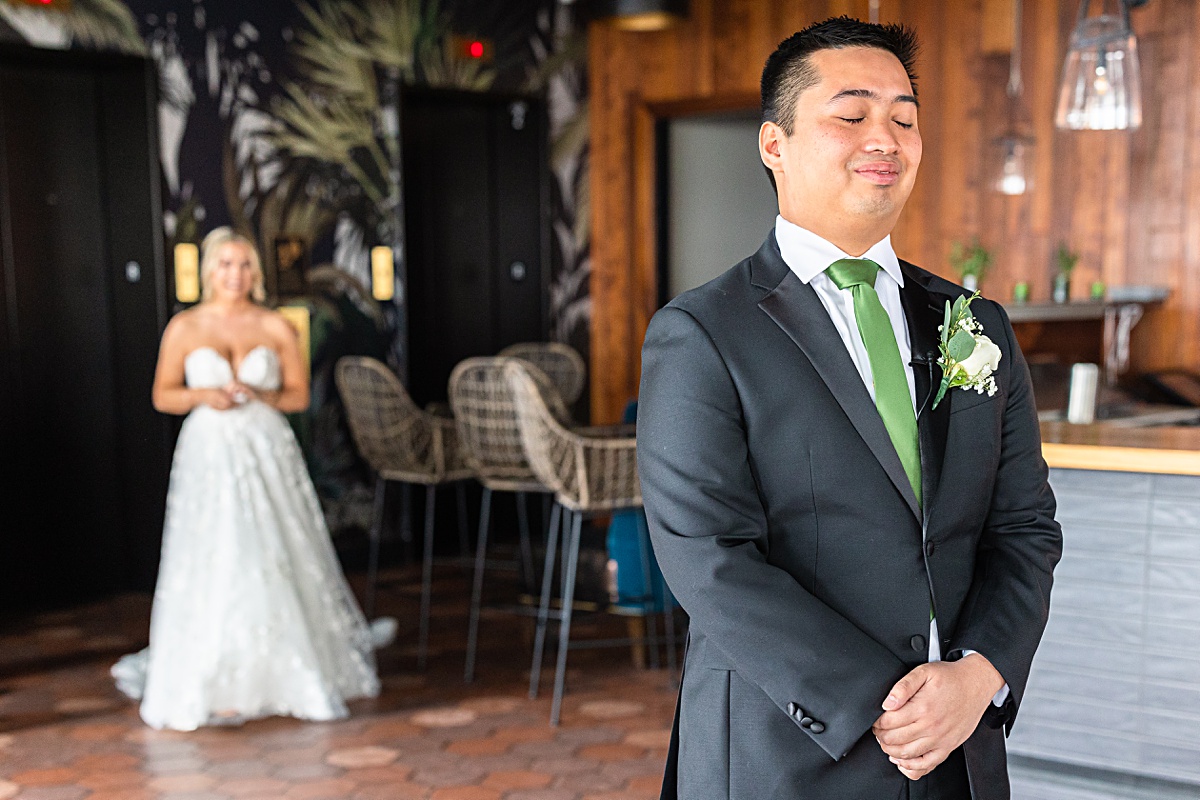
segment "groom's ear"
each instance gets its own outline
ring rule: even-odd
[[[782,167],[781,145],[786,136],[780,126],[776,122],[767,121],[761,125],[759,135],[759,147],[760,157],[764,165],[773,173],[781,171]]]

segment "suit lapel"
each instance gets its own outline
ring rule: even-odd
[[[808,358],[859,434],[917,518],[922,518],[915,494],[880,416],[827,312],[813,289],[798,278],[783,262],[772,234],[756,256],[752,274],[753,283],[771,291],[757,304],[789,337]]]
[[[905,282],[900,294],[906,317],[912,352],[918,416],[919,445],[921,457],[923,506],[926,513],[930,510],[939,484],[948,433],[950,406],[952,393],[947,393],[936,410],[931,408],[934,394],[942,376],[941,369],[935,362],[938,356],[938,326],[942,325],[946,296],[929,292],[919,273],[909,263],[901,262]]]

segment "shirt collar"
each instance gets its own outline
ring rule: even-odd
[[[837,260],[847,258],[855,258],[816,234],[786,220],[781,215],[777,217],[775,229],[776,236],[784,262],[806,284]],[[904,278],[889,235],[857,257],[873,260],[903,289]]]

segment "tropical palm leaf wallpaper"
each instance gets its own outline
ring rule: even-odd
[[[277,235],[300,234],[311,244],[308,305],[312,314],[313,402],[309,412],[294,419],[333,530],[364,526],[370,514],[369,480],[350,443],[331,374],[337,358],[348,353],[374,354],[402,372],[406,365],[404,287],[398,285],[394,302],[381,304],[370,297],[369,246],[390,243],[399,259],[404,253],[397,104],[403,84],[543,93],[548,102],[553,203],[549,338],[569,342],[586,354],[590,308],[588,296],[589,252],[585,39],[566,4],[551,0],[74,0],[66,12],[0,1],[0,40],[25,42],[39,47],[100,49],[150,55],[159,70],[159,128],[166,234],[174,241],[199,241],[209,229],[228,223],[257,241],[268,259]],[[453,36],[483,37],[493,45],[493,57],[485,62],[460,56]]]

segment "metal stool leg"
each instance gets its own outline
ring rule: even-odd
[[[363,605],[364,616],[369,620],[373,617],[374,611],[380,547],[386,491],[386,480],[380,476],[376,476],[372,524],[369,533],[368,578]]]
[[[551,713],[551,726],[558,726],[560,717],[562,698],[564,690],[575,584],[578,561],[583,514],[576,510],[573,514],[573,523],[570,538],[564,549],[568,552],[567,571],[564,582],[563,604],[559,633],[559,646],[555,680],[555,687]]]
[[[482,494],[480,523],[478,535],[470,616],[464,680],[469,683],[473,681],[475,664],[485,559],[490,522],[490,507],[492,491],[485,487]]]
[[[535,699],[538,693],[552,586],[557,543],[560,537],[558,530],[562,508],[555,500],[550,515],[550,521],[548,530],[540,599],[535,633],[533,659],[531,664],[529,698]]]
[[[418,668],[424,670],[427,662],[430,614],[431,586],[432,577],[434,528],[436,494],[436,485],[430,484],[426,488],[424,544],[422,579],[422,589],[420,609],[418,656]]]
[[[413,559],[412,502],[412,486],[405,482],[401,487],[401,501],[402,513],[400,537],[404,548],[404,564],[411,563]]]
[[[469,535],[468,530],[469,525],[464,481],[457,481],[456,487],[460,549],[460,556],[465,559],[469,557],[470,553]]]
[[[523,581],[527,590],[532,590],[535,585],[536,578],[534,570],[528,514],[527,496],[526,492],[516,492],[516,504],[519,532],[519,542],[521,558],[521,566]]]
[[[675,645],[674,604],[665,579],[660,570],[657,581],[663,602],[663,617],[667,667],[674,682],[676,674],[677,661]],[[640,537],[644,535],[644,540],[652,547],[649,536],[648,525],[643,513],[639,512],[637,516],[637,523]]]

